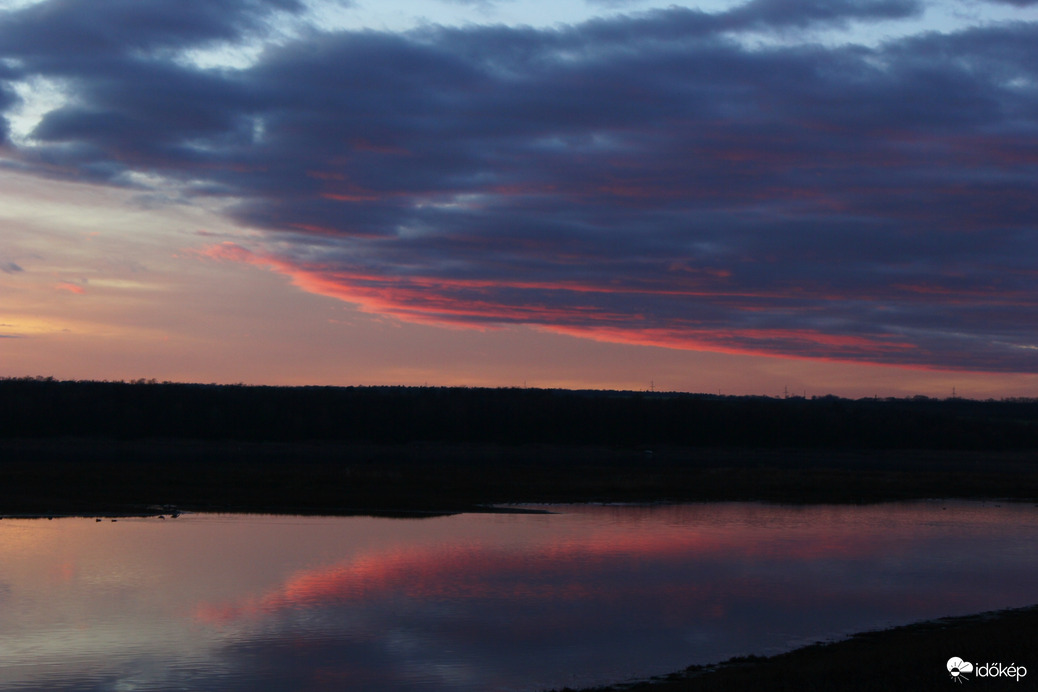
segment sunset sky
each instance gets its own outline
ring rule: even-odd
[[[620,0],[0,0],[0,376],[300,384],[406,384],[648,389],[734,394],[880,396],[1038,397],[1038,0],[711,0],[684,3]]]

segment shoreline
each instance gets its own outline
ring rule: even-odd
[[[678,692],[684,690],[707,692],[745,692],[763,690],[840,690],[844,692],[923,692],[947,690],[954,681],[946,668],[950,657],[959,657],[974,664],[975,670],[961,680],[983,688],[1034,689],[1038,680],[1038,652],[1031,643],[1038,628],[1038,604],[1027,606],[928,620],[890,628],[863,632],[830,642],[819,642],[767,657],[753,655],[739,656],[718,663],[690,666],[684,670],[645,679],[584,688],[557,688],[546,692]],[[1027,669],[1019,680],[1004,676],[980,675],[979,666],[988,663]]]
[[[551,514],[550,510],[505,506],[486,506],[454,511],[395,508],[379,509],[335,508],[324,510],[317,508],[290,508],[277,511],[258,509],[217,509],[170,507],[166,509],[153,509],[107,512],[103,511],[56,513],[43,514],[37,513],[0,513],[0,520],[48,520],[74,518],[103,520],[108,519],[157,518],[164,519],[168,517],[174,519],[184,515],[199,514],[259,515],[276,516],[349,517],[353,516],[421,519],[466,514]]]
[[[506,504],[477,506],[452,510],[430,510],[399,508],[370,509],[346,507],[336,508],[282,508],[277,510],[250,508],[204,508],[170,507],[163,509],[76,511],[48,513],[0,513],[0,520],[49,520],[75,518],[103,520],[165,518],[175,519],[184,515],[211,514],[314,517],[374,517],[420,519],[453,516],[461,514],[553,514],[552,510]],[[755,499],[723,500],[671,500],[638,502],[583,500],[515,503],[519,505],[585,505],[649,507],[673,505],[739,503],[782,506],[799,505],[807,506],[818,505],[877,504],[912,502],[969,502],[1038,506],[1038,499],[994,497],[919,497],[874,500],[864,503],[830,502],[795,503]]]
[[[933,498],[1038,501],[1038,459],[1033,452],[715,448],[657,446],[651,450],[582,445],[388,444],[317,442],[269,443],[174,439],[132,440],[59,438],[55,439],[0,439],[0,516],[117,515],[156,515],[171,507],[186,511],[349,515],[387,513],[412,515],[491,511],[493,505],[588,502],[678,502],[755,501],[786,504],[857,504]]]

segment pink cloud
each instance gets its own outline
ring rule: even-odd
[[[70,282],[61,282],[55,285],[55,290],[67,292],[79,295],[86,292],[84,286]]]
[[[613,310],[597,298],[661,298],[722,306],[728,315],[760,315],[757,319],[770,320],[773,312],[787,309],[782,305],[817,299],[826,301],[867,300],[869,295],[812,296],[808,290],[743,292],[730,290],[729,271],[695,271],[684,287],[662,280],[657,286],[648,281],[611,284],[572,280],[545,281],[382,274],[294,261],[271,254],[262,254],[230,242],[205,248],[200,254],[213,259],[249,264],[283,274],[302,290],[351,302],[367,312],[393,316],[406,321],[447,326],[485,329],[504,324],[527,324],[552,332],[600,341],[670,348],[830,361],[886,363],[930,370],[930,352],[898,332],[849,333],[777,324],[769,327],[714,324],[676,317],[658,317],[629,310]],[[1009,296],[979,287],[952,292],[939,286],[891,287],[910,299],[915,295],[923,303],[937,293],[950,304],[983,304],[989,297],[1005,302]]]

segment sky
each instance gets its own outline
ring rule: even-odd
[[[1038,0],[720,0],[669,4],[637,0],[0,0],[0,376],[270,384],[527,386],[778,395],[1038,397]]]

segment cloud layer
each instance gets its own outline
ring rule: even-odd
[[[226,199],[228,214],[244,227],[263,230],[262,242],[212,246],[209,255],[264,266],[289,275],[299,286],[407,320],[481,327],[518,322],[591,338],[674,347],[983,371],[1034,372],[1038,361],[1038,24],[1018,22],[892,40],[876,47],[745,41],[745,36],[919,15],[917,0],[754,1],[717,15],[677,8],[548,29],[497,26],[427,27],[405,33],[316,30],[271,44],[248,68],[202,68],[188,59],[190,50],[263,39],[275,19],[303,9],[299,1],[51,0],[0,15],[0,112],[18,108],[15,85],[41,79],[60,85],[67,99],[44,115],[28,141],[15,145],[0,120],[5,165],[41,175],[132,187],[160,175],[165,194]]]

